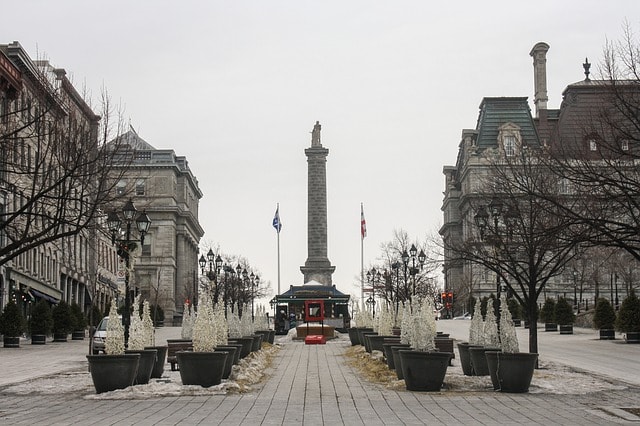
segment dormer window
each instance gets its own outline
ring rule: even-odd
[[[597,143],[595,139],[589,139],[588,142],[590,151],[596,151],[597,149]]]
[[[501,151],[504,153],[505,157],[513,157],[517,155],[522,145],[520,127],[513,123],[507,123],[499,127],[498,140],[498,145]]]
[[[621,141],[621,149],[624,151],[628,151],[629,149],[629,141],[625,139]]]

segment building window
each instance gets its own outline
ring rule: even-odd
[[[507,157],[511,157],[515,156],[516,152],[516,140],[515,136],[511,135],[507,136],[505,136],[503,141],[505,154]]]
[[[587,142],[589,143],[589,147],[590,151],[596,151],[597,149],[597,143],[595,139],[591,139]]]
[[[138,179],[136,182],[136,195],[139,196],[144,196],[145,194],[145,180],[143,179]]]
[[[629,149],[629,141],[627,140],[622,140],[621,145],[621,149],[624,151],[628,151]]]
[[[127,186],[126,180],[121,180],[117,183],[116,188],[116,195],[125,195],[126,191],[126,184]]]
[[[140,253],[144,256],[151,256],[151,236],[150,234],[146,234],[144,238],[144,243],[142,246],[142,253]]]

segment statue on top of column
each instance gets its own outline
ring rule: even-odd
[[[321,145],[320,135],[321,127],[321,126],[318,120],[314,126],[312,133],[312,142],[311,146],[314,147],[320,147]]]

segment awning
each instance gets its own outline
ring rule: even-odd
[[[46,300],[52,303],[57,304],[61,301],[60,300],[46,294],[33,289],[29,289],[29,293],[30,292],[32,296]]]

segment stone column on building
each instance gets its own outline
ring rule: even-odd
[[[300,269],[304,276],[304,283],[311,281],[316,281],[327,286],[332,285],[332,274],[335,270],[327,256],[327,203],[326,180],[326,159],[330,150],[322,146],[320,138],[321,125],[317,121],[312,132],[311,148],[304,149],[308,164],[308,231],[307,235],[308,243],[308,257],[304,265]]]

